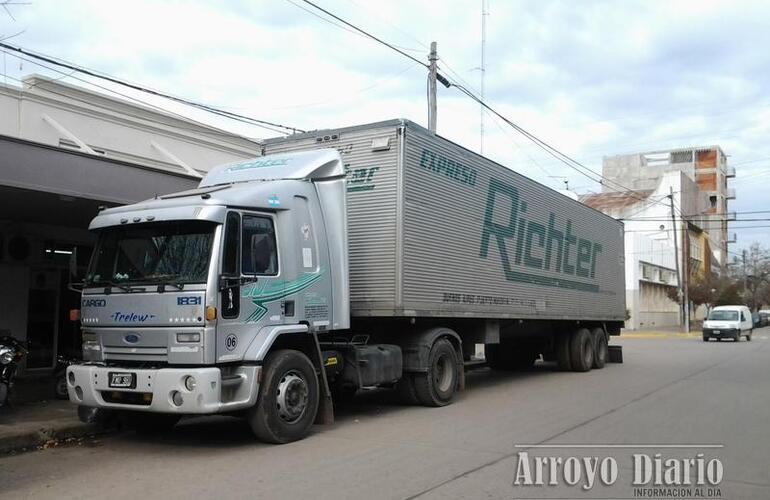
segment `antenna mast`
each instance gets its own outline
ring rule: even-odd
[[[481,57],[481,65],[480,69],[481,73],[480,98],[484,102],[485,94],[485,79],[486,57],[486,19],[489,14],[488,9],[488,0],[481,0],[482,20]],[[484,149],[484,107],[480,105],[480,154],[483,155]]]

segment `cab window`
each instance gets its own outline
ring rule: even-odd
[[[247,275],[276,275],[278,271],[278,259],[274,228],[272,219],[261,216],[244,215],[242,221],[242,274]]]

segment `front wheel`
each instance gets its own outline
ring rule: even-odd
[[[436,407],[448,405],[452,400],[460,377],[456,352],[450,341],[445,338],[440,338],[434,342],[429,355],[429,365],[427,373],[414,373],[413,378],[415,393],[421,405]]]
[[[296,350],[282,349],[270,353],[266,359],[257,404],[248,412],[248,420],[252,430],[259,440],[270,443],[281,444],[298,440],[305,437],[314,421],[319,403],[319,382],[314,366],[305,354]]]
[[[751,341],[752,340],[753,330],[754,329],[751,329],[746,337],[747,341]]]

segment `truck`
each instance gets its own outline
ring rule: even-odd
[[[265,140],[262,156],[211,168],[196,189],[160,196],[136,204],[100,210],[89,226],[98,239],[82,285],[81,321],[84,362],[67,368],[69,400],[83,407],[112,411],[139,430],[159,431],[174,425],[184,415],[227,414],[245,416],[258,440],[282,444],[305,437],[313,424],[334,421],[334,400],[370,388],[393,388],[410,404],[440,407],[449,404],[465,386],[465,367],[477,362],[481,344],[490,369],[512,370],[530,367],[536,360],[555,361],[560,369],[584,372],[604,365],[619,346],[607,346],[611,336],[619,335],[625,315],[622,223],[404,119]]]

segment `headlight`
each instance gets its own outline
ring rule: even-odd
[[[0,364],[6,365],[10,363],[14,359],[15,353],[15,349],[8,347],[0,347]]]

